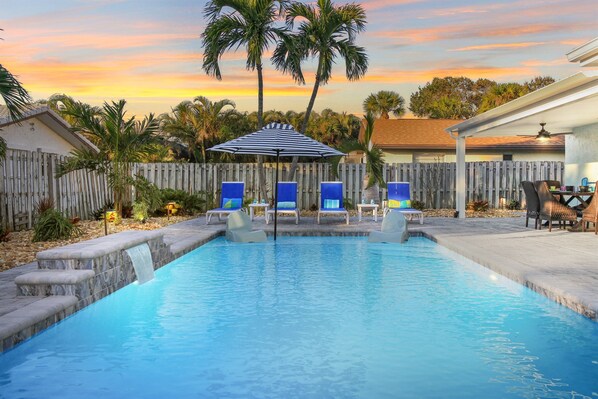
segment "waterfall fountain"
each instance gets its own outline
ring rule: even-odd
[[[147,242],[133,247],[126,249],[126,251],[130,258],[132,262],[139,284],[142,284],[151,280],[154,278],[154,271],[152,258],[151,253]]]

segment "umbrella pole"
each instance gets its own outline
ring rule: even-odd
[[[275,212],[274,223],[274,241],[276,241],[277,237],[277,217],[278,211],[277,213],[278,201],[278,194],[279,162],[279,150],[277,150],[276,154],[276,163],[275,184],[275,197],[274,208]]]

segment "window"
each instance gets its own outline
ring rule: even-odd
[[[503,154],[503,161],[513,161],[513,154]]]

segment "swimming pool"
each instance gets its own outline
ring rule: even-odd
[[[155,280],[143,285],[131,284],[0,356],[0,398],[345,398],[533,398],[598,397],[598,324],[484,268],[455,255],[425,238],[413,238],[405,245],[368,244],[365,237],[280,237],[278,243],[231,245],[220,237],[157,271]]]

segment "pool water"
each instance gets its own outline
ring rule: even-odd
[[[277,244],[230,244],[218,238],[156,272],[156,279],[143,285],[131,284],[0,356],[0,398],[453,398],[594,398],[598,396],[598,324],[482,267],[457,256],[425,238],[412,238],[406,245],[368,244],[364,237],[280,237]]]

